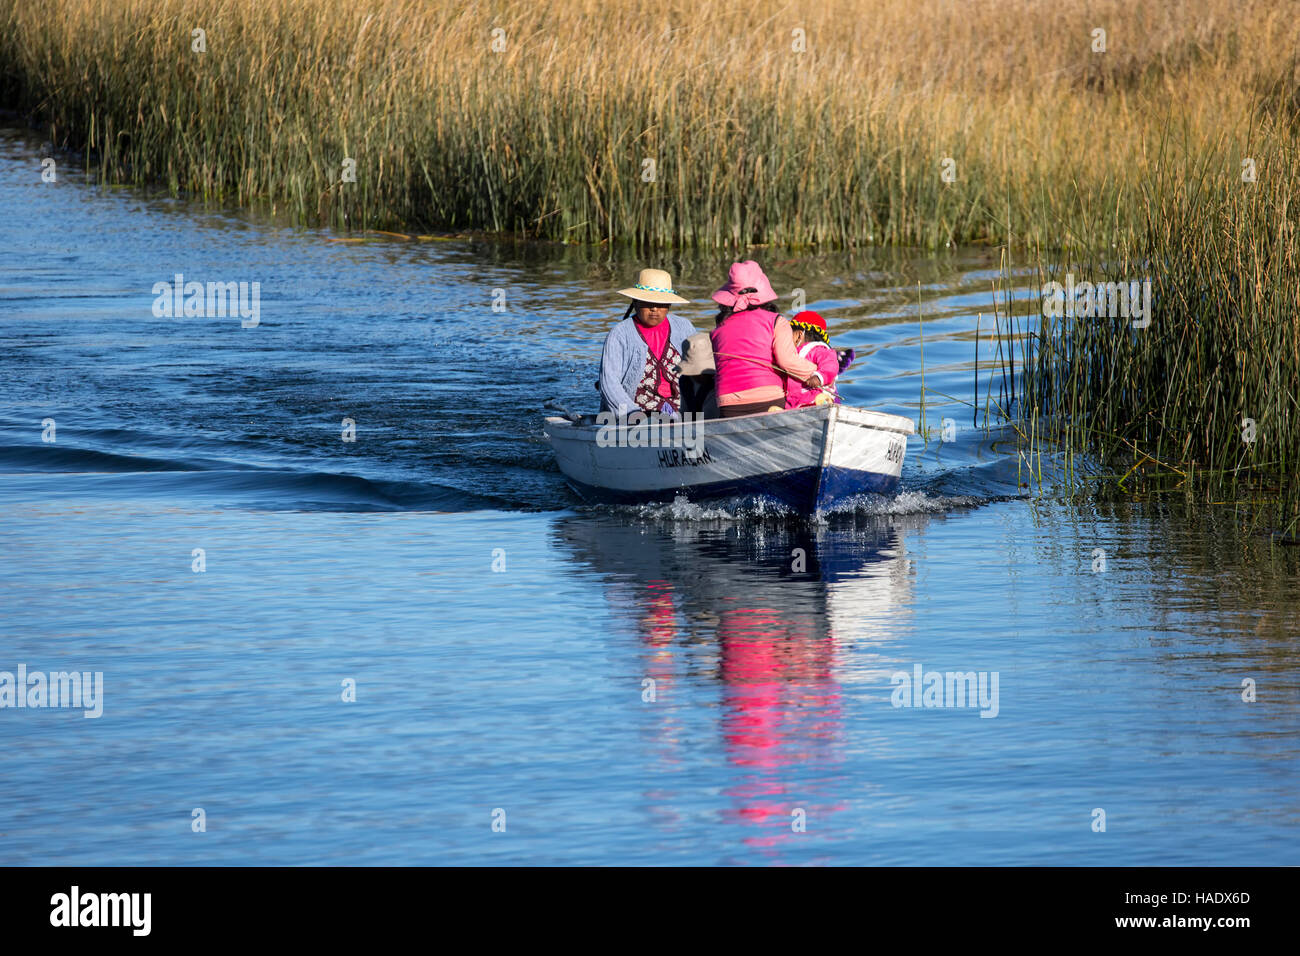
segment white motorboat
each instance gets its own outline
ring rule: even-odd
[[[843,405],[831,404],[766,414],[682,422],[616,422],[611,416],[584,416],[576,421],[560,417],[546,417],[544,433],[555,453],[560,470],[579,494],[590,500],[628,503],[668,501],[682,495],[692,502],[752,495],[776,500],[806,515],[829,509],[842,500],[866,493],[890,493],[899,481],[908,437],[916,431],[911,419]]]

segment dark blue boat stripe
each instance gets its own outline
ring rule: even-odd
[[[651,491],[621,491],[591,486],[569,478],[569,484],[586,499],[603,502],[631,504],[653,502],[670,502],[680,495],[693,502],[733,497],[758,496],[772,499],[803,513],[826,509],[845,498],[868,493],[888,493],[897,486],[899,479],[893,475],[836,467],[823,468],[819,490],[817,478],[819,470],[815,466],[788,471],[692,486]]]
[[[844,499],[867,493],[884,494],[892,492],[898,485],[900,478],[887,474],[833,466],[829,466],[823,469],[818,493],[817,510],[825,510]]]

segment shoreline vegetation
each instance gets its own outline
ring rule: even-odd
[[[358,229],[478,229],[577,242],[686,247],[1000,244],[1053,250],[1091,239],[1130,243],[1142,237],[1152,175],[1213,174],[1225,194],[1241,184],[1241,160],[1253,157],[1259,178],[1287,174],[1272,162],[1295,137],[1298,23],[1287,7],[1256,0],[1190,0],[1170,4],[1044,0],[830,0],[813,4],[666,1],[650,10],[630,0],[502,0],[492,3],[415,0],[0,0],[0,106],[15,106],[50,126],[55,145],[76,148],[109,182],[158,183],[200,198],[290,208],[303,223]]]
[[[1300,266],[1296,230],[1300,132],[1300,20],[1294,7],[1256,0],[1204,0],[1140,4],[1117,0],[826,0],[815,3],[668,1],[650,7],[627,0],[501,0],[491,3],[402,0],[0,0],[0,103],[45,126],[55,146],[76,150],[104,183],[160,184],[177,194],[290,213],[297,222],[348,231],[477,231],[646,250],[994,245],[1053,279],[1151,283],[1151,324],[1137,328],[1123,317],[1045,317],[1038,303],[1002,302],[999,322],[1019,336],[1015,408],[1006,410],[1037,440],[1131,464],[1126,481],[1170,482],[1210,501],[1228,496],[1287,535],[1295,535],[1300,454]]]

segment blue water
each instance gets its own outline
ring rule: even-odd
[[[543,405],[594,406],[595,356],[635,262],[579,250],[468,239],[344,243],[260,217],[86,183],[71,171],[42,184],[37,140],[0,131],[0,669],[103,671],[103,717],[86,720],[77,709],[0,709],[0,864],[634,863],[639,864],[1297,864],[1300,827],[1296,586],[1300,557],[1240,531],[1229,511],[1172,500],[1062,500],[1038,489],[1006,434],[972,426],[971,408],[930,395],[924,422],[953,418],[956,441],[911,440],[901,492],[806,525],[747,505],[586,508],[566,490],[540,434]],[[842,390],[850,403],[916,417],[923,352],[926,386],[967,402],[975,397],[974,332],[986,363],[996,254],[972,250],[930,260],[899,254],[769,260],[778,291],[800,287],[859,359]],[[261,282],[260,325],[244,329],[236,318],[155,318],[151,287],[178,272],[195,279]],[[998,675],[998,707],[893,707],[893,674],[921,669]],[[664,263],[699,303],[726,268],[726,257]],[[681,312],[705,328],[711,313],[702,303]],[[356,421],[356,442],[341,440],[343,417]],[[505,289],[506,312],[493,312],[493,289]]]

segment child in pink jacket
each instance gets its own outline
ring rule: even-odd
[[[788,378],[786,384],[786,409],[793,409],[823,403],[841,401],[832,383],[842,369],[838,354],[830,347],[825,321],[817,312],[803,311],[789,321],[794,333],[794,343],[800,357],[812,362],[817,366],[819,376],[826,385],[824,389],[810,388],[792,378]]]

